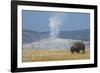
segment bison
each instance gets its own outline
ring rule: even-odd
[[[70,50],[72,54],[75,52],[80,53],[81,49],[84,54],[85,52],[85,45],[83,43],[79,42],[75,42],[71,48],[71,50]]]

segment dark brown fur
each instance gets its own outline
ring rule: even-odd
[[[85,52],[85,45],[83,43],[79,42],[75,42],[71,48],[71,53],[78,52],[76,53],[80,53],[80,51],[81,49],[84,54]]]

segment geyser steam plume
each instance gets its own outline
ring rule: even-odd
[[[62,24],[64,15],[64,13],[57,13],[59,14],[55,14],[50,17],[49,21],[50,33],[50,38],[54,39],[57,38],[60,32],[60,28]]]

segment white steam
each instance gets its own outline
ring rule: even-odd
[[[49,21],[50,33],[50,38],[54,39],[58,37],[56,36],[58,36],[60,32],[60,28],[62,24],[63,20],[64,13],[58,13],[60,14],[55,14],[50,17]]]

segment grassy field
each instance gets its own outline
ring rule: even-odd
[[[90,57],[90,53],[88,49],[85,53],[85,54],[80,53],[80,54],[75,53],[73,54],[68,50],[37,50],[27,49],[23,49],[23,54],[22,52],[23,56],[22,54],[23,58],[23,60],[22,58],[23,62],[29,62],[42,61],[48,61],[61,60],[76,60],[85,59],[89,59]]]

